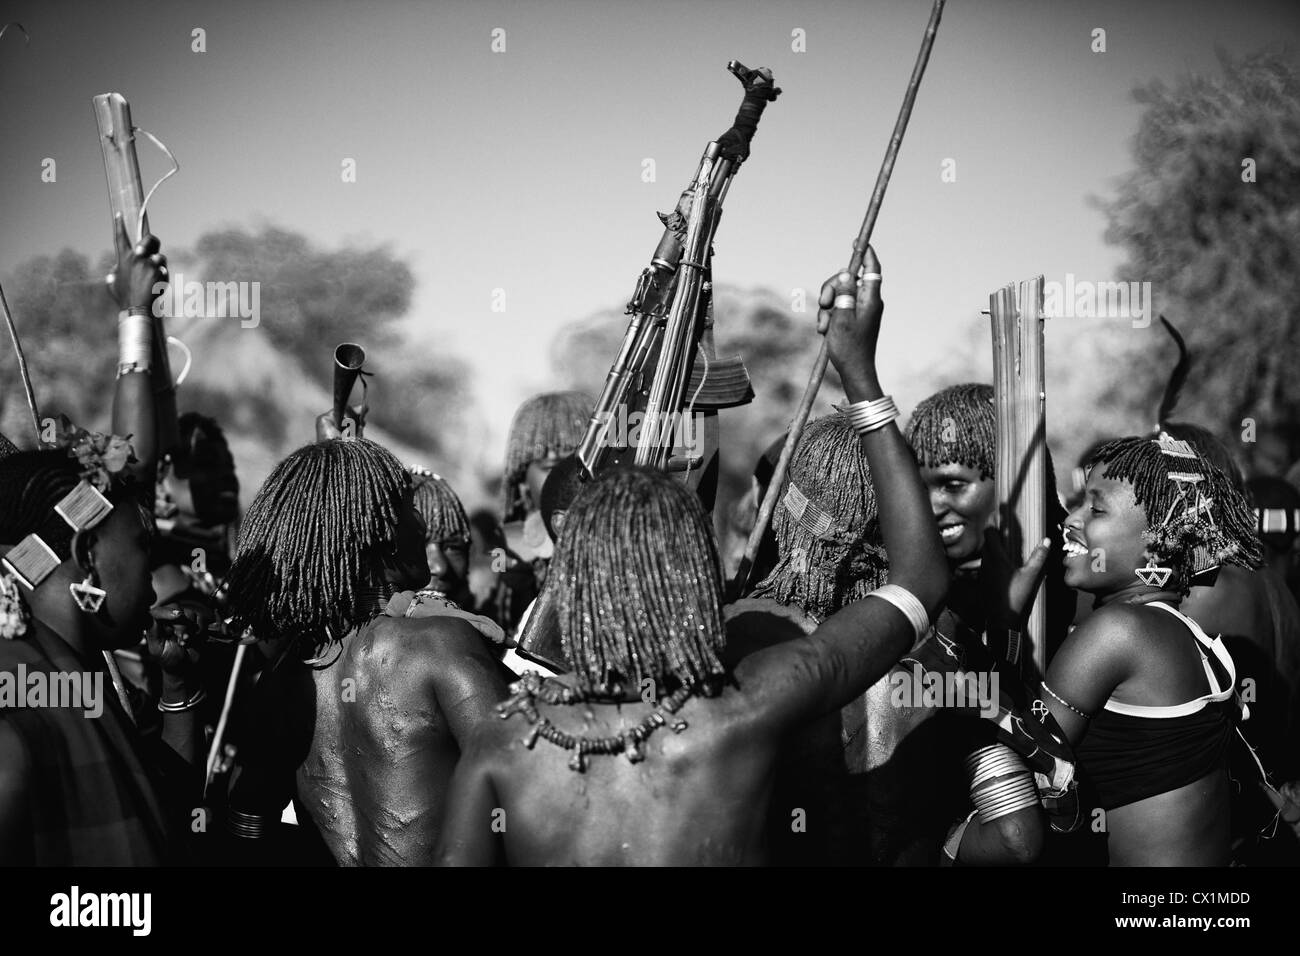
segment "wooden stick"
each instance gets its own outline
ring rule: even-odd
[[[0,307],[12,341],[17,359],[21,379],[25,390],[27,402],[30,410],[38,444],[41,440],[41,430],[39,413],[25,355],[21,346],[15,324],[1,286],[0,288]]]
[[[241,642],[237,648],[219,720],[214,733],[206,764],[203,795],[206,797],[207,790],[213,778],[216,765],[220,759],[222,744],[238,681],[248,644]]]
[[[1018,303],[1015,285],[1007,285],[990,295],[990,319],[993,349],[995,403],[997,423],[995,472],[998,526],[1003,533],[1008,553],[1024,562],[1046,535],[1048,494],[1046,468],[1043,283],[1041,275],[1020,284]],[[1046,671],[1046,620],[1041,581],[1032,603],[1025,634],[1039,675]],[[1018,664],[1026,657],[1022,646],[1014,661]]]
[[[738,599],[742,594],[781,492],[788,466],[799,441],[824,377],[828,361],[828,349],[823,341],[761,505],[733,583],[730,600]],[[935,0],[914,67],[869,203],[861,228],[855,240],[847,272],[856,278],[859,274],[874,228],[937,32],[945,0]]]

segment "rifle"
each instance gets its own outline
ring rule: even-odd
[[[678,472],[702,472],[704,456],[672,456],[683,408],[706,407],[711,410],[745,404],[753,395],[739,359],[715,362],[705,353],[708,373],[692,376],[710,324],[712,243],[727,192],[738,169],[749,154],[749,145],[767,103],[781,94],[768,73],[749,69],[733,59],[727,67],[745,87],[745,95],[732,127],[706,148],[696,172],[672,213],[660,216],[665,228],[649,264],[641,273],[626,312],[632,316],[619,351],[610,370],[577,453],[585,479],[592,479],[604,468],[628,462]],[[613,445],[609,440],[610,427],[622,410],[643,412],[640,441]],[[700,402],[701,392],[711,378],[717,391]],[[687,390],[694,380],[696,387],[688,403]]]
[[[750,144],[766,105],[780,94],[768,70],[751,70],[733,59],[726,67],[744,86],[744,97],[731,128],[707,145],[696,172],[671,214],[659,216],[665,228],[648,266],[641,273],[625,312],[632,317],[576,454],[583,480],[594,480],[604,469],[631,462],[676,473],[711,506],[717,479],[717,410],[745,404],[754,396],[741,358],[716,359],[711,334],[712,279],[711,270],[712,243],[730,183],[750,152]],[[548,577],[518,640],[519,655],[565,671],[556,615],[556,588]],[[637,441],[624,434],[611,442],[611,426],[628,422],[635,415],[642,417]],[[696,372],[697,356],[703,356],[703,367]],[[702,428],[696,423],[695,410],[700,409]]]
[[[824,340],[789,430],[786,441],[761,504],[743,556],[732,584],[729,599],[733,601],[742,596],[777,502],[781,497],[787,471],[825,374],[829,356]],[[911,112],[929,57],[937,31],[945,0],[935,0],[918,55],[883,162],[881,166],[862,226],[854,242],[848,273],[856,278],[860,275],[864,258]]]

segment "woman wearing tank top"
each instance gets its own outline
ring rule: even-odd
[[[1223,646],[1177,609],[1195,574],[1224,563],[1257,567],[1261,556],[1252,511],[1224,474],[1182,442],[1163,433],[1157,438],[1125,438],[1102,446],[1092,460],[1084,500],[1065,522],[1065,582],[1094,596],[1095,612],[1070,634],[1048,668],[1042,697],[1075,749],[1091,808],[1101,808],[1106,829],[1110,865],[1227,865],[1229,856],[1227,747],[1240,713],[1232,661]]]

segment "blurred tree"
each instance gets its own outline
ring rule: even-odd
[[[408,310],[415,280],[408,265],[382,246],[367,248],[347,247],[332,251],[317,249],[301,234],[266,226],[257,234],[234,228],[203,234],[192,252],[198,277],[226,282],[256,281],[260,283],[260,310],[266,318],[267,335],[278,348],[303,359],[305,369],[327,384],[332,374],[330,361],[318,361],[317,357],[341,342],[359,340],[370,349],[395,345],[394,322]]]
[[[104,430],[108,427],[110,410],[103,399],[113,378],[117,354],[116,321],[117,309],[103,282],[107,269],[92,273],[87,257],[66,248],[54,256],[40,255],[25,262],[3,284],[28,362],[42,418],[63,413],[81,426]],[[14,358],[6,354],[0,402],[0,430],[22,447],[36,446]],[[98,387],[88,387],[88,383],[103,383]]]
[[[1222,77],[1188,76],[1171,87],[1157,80],[1135,90],[1135,99],[1146,107],[1134,144],[1135,168],[1124,177],[1114,198],[1096,202],[1108,218],[1107,241],[1123,246],[1128,254],[1120,279],[1151,282],[1157,308],[1181,329],[1195,357],[1190,379],[1174,418],[1202,423],[1223,438],[1251,471],[1279,473],[1300,456],[1300,280],[1300,80],[1293,58],[1268,53],[1234,59],[1221,52]],[[1134,375],[1131,360],[1102,364],[1116,397],[1147,423],[1155,415],[1166,374]]]
[[[179,391],[179,408],[213,415],[226,429],[237,459],[245,505],[273,465],[289,451],[313,438],[313,418],[330,405],[333,348],[340,342],[357,340],[367,348],[372,380],[368,436],[389,445],[403,460],[441,470],[471,501],[481,497],[462,453],[472,442],[466,366],[417,343],[403,341],[395,322],[408,310],[415,281],[408,265],[382,246],[320,250],[298,233],[267,226],[257,233],[232,227],[203,234],[191,250],[164,247],[173,277],[187,282],[259,282],[259,323],[246,328],[239,318],[168,318],[167,330],[193,350],[193,370]],[[116,307],[102,283],[112,261],[106,253],[93,271],[86,257],[67,249],[54,256],[38,256],[20,265],[4,284],[27,353],[42,416],[63,412],[80,425],[106,431],[110,423],[111,386],[117,354]],[[0,394],[0,431],[25,448],[35,444],[17,376],[5,373]],[[185,361],[179,349],[172,351],[173,373],[178,375]]]

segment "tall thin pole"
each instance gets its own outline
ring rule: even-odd
[[[860,231],[854,242],[848,272],[856,278],[859,274],[894,166],[936,35],[945,0],[935,0],[914,67],[875,185]],[[768,527],[791,460],[824,377],[828,361],[828,351],[824,339],[761,505],[733,584],[732,600],[740,597],[747,582],[764,535]]]
[[[41,439],[40,417],[28,368],[25,355],[22,349],[14,321],[5,298],[2,287],[0,287],[0,307],[14,347],[20,373],[38,444]]]

